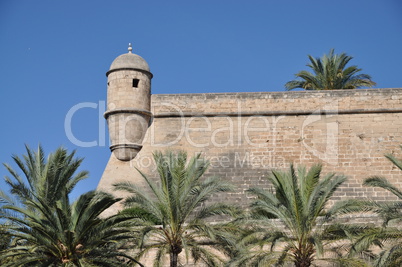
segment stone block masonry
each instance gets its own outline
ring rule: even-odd
[[[360,90],[307,91],[283,92],[184,94],[152,95],[151,106],[153,117],[145,137],[142,150],[133,160],[125,162],[119,161],[112,155],[97,189],[112,192],[112,184],[118,181],[130,181],[146,188],[142,178],[135,168],[151,176],[155,176],[155,168],[151,153],[156,150],[186,150],[190,156],[200,153],[211,162],[207,175],[215,175],[236,185],[236,193],[215,196],[214,201],[226,201],[244,206],[250,202],[245,191],[251,187],[271,188],[265,177],[273,169],[287,169],[290,163],[309,166],[318,163],[323,164],[325,173],[334,172],[345,175],[349,178],[333,199],[339,199],[369,197],[376,200],[388,200],[392,197],[385,191],[362,186],[363,179],[374,175],[386,177],[392,183],[402,188],[402,172],[394,167],[384,156],[388,152],[402,158],[400,146],[402,142],[402,89],[368,89]]]

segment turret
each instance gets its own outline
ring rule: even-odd
[[[111,65],[109,70],[106,74],[108,87],[107,92],[107,110],[104,115],[107,121],[111,143],[110,148],[118,160],[127,161],[132,160],[142,148],[142,142],[149,125],[151,116],[150,107],[151,81],[153,76],[147,63],[143,58],[138,55],[132,53],[132,47],[129,43],[128,53],[118,56]]]

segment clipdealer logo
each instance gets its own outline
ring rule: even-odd
[[[170,111],[174,116],[174,124],[171,129],[160,129],[152,122],[143,142],[149,142],[152,147],[159,148],[169,148],[185,142],[199,151],[206,151],[210,148],[220,148],[227,150],[238,147],[255,148],[265,149],[266,153],[262,155],[255,155],[249,151],[238,153],[233,157],[225,158],[225,153],[219,158],[210,158],[213,162],[223,168],[229,164],[237,164],[236,167],[249,166],[259,167],[274,166],[284,164],[285,159],[279,159],[275,154],[277,143],[282,137],[288,122],[283,121],[288,115],[246,115],[242,110],[241,101],[237,101],[237,110],[231,116],[225,115],[185,114],[179,106],[168,102],[160,103],[159,107]],[[338,113],[338,101],[333,101],[308,114],[299,117],[304,119],[298,129],[300,141],[304,148],[300,153],[305,155],[310,154],[329,164],[334,165],[338,164],[338,142],[339,126],[336,120]],[[110,140],[106,142],[106,121],[103,116],[106,110],[105,100],[97,103],[89,102],[80,103],[70,108],[65,117],[64,125],[66,136],[72,144],[84,148],[110,145]],[[98,134],[92,141],[84,141],[77,138],[72,129],[73,120],[83,109],[93,109],[98,111],[94,120],[98,120]],[[119,127],[123,128],[123,132],[136,130],[130,128],[130,120],[120,123]],[[262,135],[270,133],[269,144],[255,138],[255,136]],[[141,158],[144,166],[149,165],[151,160]],[[174,131],[173,137],[167,138],[167,130]]]

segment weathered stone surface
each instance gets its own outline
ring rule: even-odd
[[[145,135],[142,149],[133,160],[125,162],[117,161],[112,154],[98,188],[110,191],[112,182],[127,180],[144,187],[142,178],[134,167],[151,176],[155,176],[155,168],[152,158],[152,152],[156,150],[186,150],[190,156],[199,153],[211,161],[211,165],[207,175],[215,175],[236,185],[237,191],[230,194],[215,196],[214,201],[223,200],[244,206],[248,204],[249,196],[244,192],[251,187],[271,188],[264,177],[273,169],[286,169],[292,161],[295,165],[303,164],[308,167],[316,163],[324,164],[324,173],[333,172],[348,175],[348,179],[333,199],[369,197],[378,200],[387,200],[391,197],[386,191],[361,186],[362,181],[369,176],[378,175],[387,177],[393,184],[402,187],[402,172],[398,170],[383,156],[387,153],[393,153],[397,156],[402,157],[400,146],[402,142],[402,89],[369,89],[365,90],[344,90],[324,91],[236,93],[152,95],[151,105],[153,116],[152,123]]]

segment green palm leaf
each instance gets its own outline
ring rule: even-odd
[[[326,207],[333,194],[346,179],[343,175],[328,174],[321,177],[322,165],[314,165],[308,170],[302,166],[296,169],[291,163],[289,170],[285,172],[273,170],[268,178],[273,186],[274,190],[269,191],[258,188],[251,188],[248,192],[256,198],[250,205],[251,213],[249,218],[245,218],[243,223],[240,219],[240,224],[248,223],[252,227],[243,231],[238,246],[238,253],[228,266],[259,266],[280,265],[291,261],[297,266],[310,266],[317,257],[321,258],[330,248],[334,247],[334,242],[347,239],[348,235],[352,237],[365,229],[357,228],[352,231],[343,225],[329,223],[335,214],[345,212],[347,205],[343,205],[333,209],[328,215]],[[318,62],[312,62],[316,68],[322,68],[322,64]]]
[[[209,266],[216,266],[224,261],[222,256],[230,254],[229,244],[233,244],[234,237],[229,233],[235,229],[228,225],[220,224],[209,225],[206,221],[215,215],[234,216],[239,210],[228,204],[208,202],[213,194],[231,191],[234,187],[217,178],[202,178],[210,164],[198,155],[188,159],[186,153],[181,151],[177,153],[169,151],[165,153],[154,152],[154,159],[156,164],[159,183],[139,171],[151,190],[152,195],[145,194],[143,189],[129,183],[120,183],[115,185],[116,190],[123,190],[131,194],[124,202],[127,209],[123,210],[122,214],[126,213],[133,214],[135,218],[133,222],[136,226],[139,236],[138,245],[139,249],[136,258],[141,258],[150,251],[155,250],[154,266],[161,266],[166,254],[169,254],[170,266],[179,266],[179,256],[184,251],[185,258],[196,263],[201,262]]]
[[[120,200],[107,193],[91,191],[82,195],[72,204],[69,200],[69,194],[76,184],[87,177],[87,171],[77,171],[83,159],[75,159],[75,152],[69,153],[65,149],[60,148],[46,158],[43,149],[39,146],[38,151],[33,151],[26,145],[27,154],[22,157],[13,156],[14,161],[25,176],[21,177],[10,165],[5,165],[11,176],[5,179],[10,188],[10,193],[15,196],[14,200],[3,191],[0,192],[1,199],[4,204],[0,207],[4,215],[3,219],[8,221],[7,229],[13,240],[6,250],[0,251],[0,262],[2,266],[120,266],[125,258],[126,262],[137,263],[137,261],[126,254],[124,244],[133,239],[130,220],[134,217],[126,215],[117,215],[106,217],[99,216],[108,208]]]
[[[357,251],[362,251],[373,245],[383,249],[375,261],[374,266],[401,266],[402,262],[402,230],[398,227],[391,227],[392,223],[397,226],[402,220],[402,191],[394,185],[389,182],[385,177],[373,176],[364,180],[364,185],[368,186],[381,188],[393,194],[398,200],[394,201],[370,203],[366,206],[374,212],[378,214],[383,221],[383,228],[380,228],[361,236],[355,246]],[[386,154],[385,157],[398,169],[402,170],[402,160],[397,158],[391,154]]]
[[[322,90],[345,89],[355,89],[363,87],[371,87],[377,84],[371,80],[371,76],[366,74],[358,74],[362,69],[357,68],[357,66],[350,66],[346,68],[346,66],[352,58],[344,53],[339,54],[334,54],[334,49],[330,49],[329,54],[319,58],[313,58],[312,56],[308,55],[310,62],[307,66],[313,71],[313,73],[303,70],[294,75],[301,80],[293,80],[286,83],[285,86],[286,90],[290,90],[300,88],[307,90]]]

